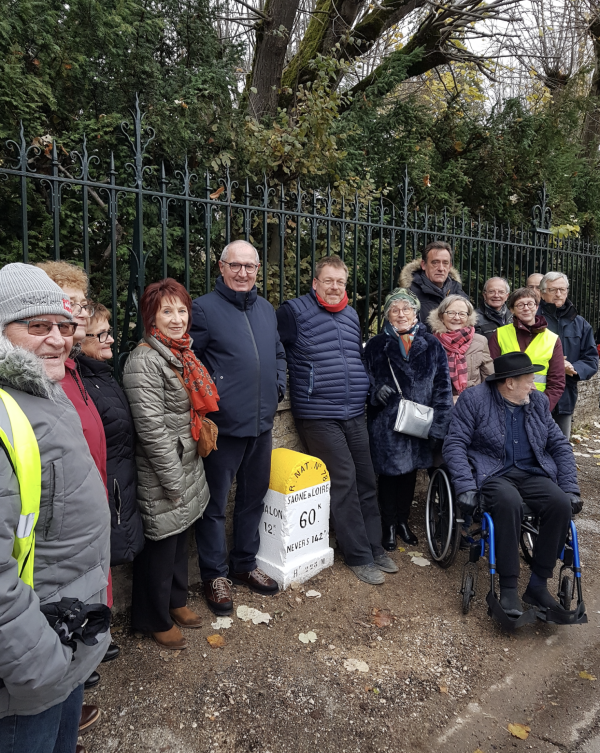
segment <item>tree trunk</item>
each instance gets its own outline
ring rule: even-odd
[[[281,80],[290,33],[296,16],[300,0],[266,0],[264,11],[270,20],[263,20],[258,24],[250,90],[248,94],[249,114],[257,119],[267,116],[276,116]]]
[[[590,108],[587,113],[585,118],[582,138],[586,154],[590,158],[595,160],[598,156],[598,148],[600,144],[600,18],[596,18],[590,25],[589,32],[593,42],[595,63],[595,67],[588,97],[590,102],[589,104]]]

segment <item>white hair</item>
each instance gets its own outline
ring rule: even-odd
[[[544,276],[540,282],[540,289],[542,292],[546,292],[547,283],[563,278],[565,280],[567,288],[569,288],[569,282],[568,278],[564,273],[555,271],[551,271]]]
[[[227,259],[228,253],[231,247],[237,244],[243,244],[249,246],[254,250],[256,257],[256,265],[260,264],[260,257],[258,251],[248,242],[242,239],[233,241],[224,247],[220,257],[220,260],[224,262],[228,260]]]
[[[510,292],[510,285],[507,279],[500,277],[492,277],[485,281],[483,288],[483,292],[486,292],[488,283],[489,283],[494,280],[499,280],[503,282],[505,284],[506,288],[506,293],[509,294]]]

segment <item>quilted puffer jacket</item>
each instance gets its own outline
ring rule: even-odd
[[[137,434],[136,457],[138,476],[137,498],[142,514],[145,536],[152,540],[159,540],[186,530],[201,516],[208,502],[209,494],[202,458],[197,454],[197,444],[191,434],[189,397],[171,366],[182,372],[182,365],[168,349],[150,335],[143,340],[151,347],[140,345],[129,355],[123,374],[123,386],[130,405]]]
[[[463,392],[456,403],[443,448],[444,459],[450,471],[456,494],[480,489],[487,479],[497,475],[503,470],[505,461],[505,411],[503,399],[494,383],[485,382]],[[538,462],[549,478],[565,492],[579,494],[576,468],[573,453],[568,441],[552,418],[548,401],[543,393],[536,390],[529,394],[530,401],[525,407],[525,426],[528,438]]]

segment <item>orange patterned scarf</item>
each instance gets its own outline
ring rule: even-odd
[[[190,348],[191,339],[188,333],[178,340],[167,337],[154,326],[151,330],[150,334],[168,349],[183,364],[183,378],[189,393],[191,402],[191,428],[193,440],[198,440],[202,424],[202,416],[219,410],[217,405],[219,398],[215,384],[205,368]]]

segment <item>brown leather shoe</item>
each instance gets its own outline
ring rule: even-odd
[[[82,708],[79,726],[79,734],[86,732],[100,719],[100,712],[99,708],[93,705],[87,705],[83,704]]]
[[[207,603],[212,612],[219,616],[230,615],[233,611],[233,604],[231,588],[231,581],[224,577],[220,577],[212,580],[203,581],[204,592]]]
[[[274,595],[278,593],[279,587],[276,581],[271,578],[258,567],[252,571],[244,573],[232,573],[231,578],[232,582],[239,585],[246,585],[254,592],[265,595]]]
[[[76,747],[75,753],[87,753],[86,748],[85,750],[84,746],[77,744]]]
[[[170,610],[170,615],[173,620],[179,627],[188,628],[201,628],[201,618],[194,612],[186,606]]]
[[[180,630],[176,625],[174,625],[169,631],[155,632],[151,633],[151,636],[156,643],[162,648],[173,650],[181,650],[187,647],[187,642]]]

